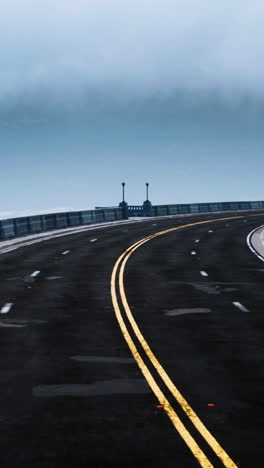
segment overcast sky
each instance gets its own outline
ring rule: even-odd
[[[2,173],[0,188],[1,211],[75,209],[117,204],[121,198],[121,182],[127,182],[127,202],[140,204],[145,198],[144,182],[150,182],[150,198],[154,204],[190,202],[263,199],[262,184],[263,163],[264,71],[264,3],[259,1],[169,0],[44,0],[9,0],[8,4],[1,6],[0,28],[0,158]]]

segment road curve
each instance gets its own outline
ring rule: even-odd
[[[264,226],[261,226],[254,229],[248,234],[247,239],[247,243],[249,247],[255,255],[257,255],[263,262],[264,260]]]
[[[263,263],[247,246],[247,235],[264,222],[261,214],[231,214],[165,219],[82,232],[9,251],[0,256],[0,263],[1,413],[1,441],[0,462],[2,467],[48,467],[77,466],[106,467],[132,465],[151,467],[191,467],[199,466],[253,467],[256,459],[263,459],[264,451],[262,442],[264,373]],[[149,349],[156,359],[150,359]]]

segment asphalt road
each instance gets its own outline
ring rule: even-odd
[[[116,278],[112,276],[115,264],[125,250],[138,241],[159,232],[193,223],[237,215],[226,214],[152,220],[142,223],[109,227],[58,238],[25,247],[0,255],[0,384],[0,468],[60,468],[64,466],[102,468],[131,466],[144,467],[237,467],[250,468],[264,465],[263,427],[264,421],[264,290],[263,286],[264,264],[246,245],[248,233],[263,223],[264,217],[240,213],[240,218],[193,225],[159,235],[142,244],[130,255],[124,268],[124,290],[130,311],[141,334],[137,335],[123,306],[121,264],[117,265]],[[121,321],[140,355],[133,356],[120,327]],[[175,388],[169,389],[163,374],[148,353],[150,348]],[[146,367],[155,385],[145,378]],[[156,384],[161,394],[152,392]],[[141,359],[144,372],[137,366]],[[197,420],[206,430],[199,430]],[[122,316],[118,321],[118,307]],[[118,306],[113,297],[114,289]]]

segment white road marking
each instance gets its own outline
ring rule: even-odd
[[[214,230],[209,230],[208,233],[212,233],[213,231]]]
[[[208,274],[204,271],[200,271],[200,274],[203,276],[208,276]]]
[[[90,242],[93,242],[99,240],[97,239],[94,239],[90,240]]]
[[[63,252],[62,251],[61,255],[65,255],[69,253],[70,251],[71,250],[67,250]]]
[[[191,254],[192,255],[196,255],[196,251],[192,251]]]
[[[0,322],[0,327],[6,327],[21,328],[27,326],[25,325],[15,324]]]
[[[166,316],[174,316],[186,314],[199,313],[210,313],[211,311],[211,309],[205,308],[179,308],[181,309],[166,310],[164,311]]]
[[[13,304],[14,303],[7,303],[1,308],[0,313],[8,313],[10,310]]]
[[[218,285],[226,285],[235,286],[248,285],[252,285],[252,282],[238,282],[240,283],[234,282],[230,282],[210,281],[205,285],[216,285],[215,288],[219,287]],[[193,284],[197,285],[201,284],[204,288],[205,284],[203,280],[203,282],[198,282],[197,280],[194,284],[192,281],[178,281],[172,280],[174,281],[167,281],[167,283],[172,284],[195,285]]]
[[[23,247],[46,241],[60,237],[64,237],[70,235],[76,234],[76,233],[89,231],[122,225],[133,224],[137,222],[148,222],[151,218],[142,218],[136,219],[124,220],[118,221],[114,221],[98,225],[98,223],[89,225],[89,226],[61,229],[54,231],[51,235],[49,230],[49,236],[43,236],[43,233],[36,234],[31,236],[26,236],[27,239],[35,239],[25,242],[21,242],[22,237],[16,238],[6,241],[0,242],[0,247],[4,247],[4,248],[0,250],[0,255],[4,254],[11,251],[19,249]],[[20,244],[10,248],[5,248],[8,245],[16,244],[19,240]],[[176,216],[172,215],[167,218],[173,218]],[[160,218],[164,218],[163,216]]]
[[[254,271],[259,271],[264,272],[264,269],[256,268],[247,268],[247,270]]]
[[[248,309],[239,302],[232,302],[233,306],[234,305],[242,311],[245,312],[250,312]]]
[[[260,252],[255,249],[252,244],[251,239],[254,233],[264,227],[263,225],[254,229],[248,234],[247,239],[247,244],[250,249],[260,260],[264,261],[264,256],[261,255]],[[263,229],[261,236],[260,236],[262,240],[262,235],[264,231]]]
[[[228,224],[224,225],[227,227],[230,225]]]
[[[178,217],[184,218],[184,221],[180,221],[178,222],[184,222],[186,217],[187,219],[193,214],[186,214],[182,215],[176,214],[178,215],[171,215],[152,217],[142,217],[138,219],[133,218],[128,220],[110,221],[112,222],[103,223],[99,225],[98,223],[81,226],[72,228],[58,229],[55,231],[48,231],[46,235],[43,236],[43,232],[34,235],[26,236],[27,241],[25,242],[22,240],[25,238],[20,237],[0,242],[0,255],[4,254],[12,250],[16,250],[27,246],[57,238],[76,234],[76,233],[89,231],[108,228],[117,226],[134,224],[137,222],[148,222],[152,219],[159,220],[170,219],[180,218]],[[7,247],[13,245],[15,246],[10,248]],[[214,212],[212,213],[219,214],[219,212]],[[242,211],[247,211],[249,210],[240,210]],[[179,219],[176,219],[177,223]],[[220,212],[223,214],[224,212]]]
[[[157,224],[152,224],[152,226],[157,226]]]
[[[196,242],[194,243],[199,243],[200,241],[200,239],[198,239],[194,241]]]
[[[35,271],[29,276],[34,277],[35,277],[41,272],[39,271]]]
[[[211,285],[211,283],[210,282],[206,283],[204,282],[202,283],[198,282],[196,283],[191,283],[191,286],[196,289],[210,295],[219,295],[220,293],[220,289],[215,286]]]
[[[61,276],[49,276],[51,277],[46,277],[47,280],[52,280],[64,278]]]

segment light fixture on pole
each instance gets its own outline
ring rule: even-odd
[[[123,203],[125,201],[124,198],[124,190],[125,184],[123,181],[122,185],[123,197]]]
[[[146,216],[151,216],[152,214],[152,205],[148,197],[149,193],[148,194],[149,183],[146,183],[146,199],[143,203],[143,215]]]
[[[125,184],[123,181],[122,186],[122,202],[119,203],[119,207],[122,207],[122,215],[123,219],[128,219],[128,205],[125,201]]]

